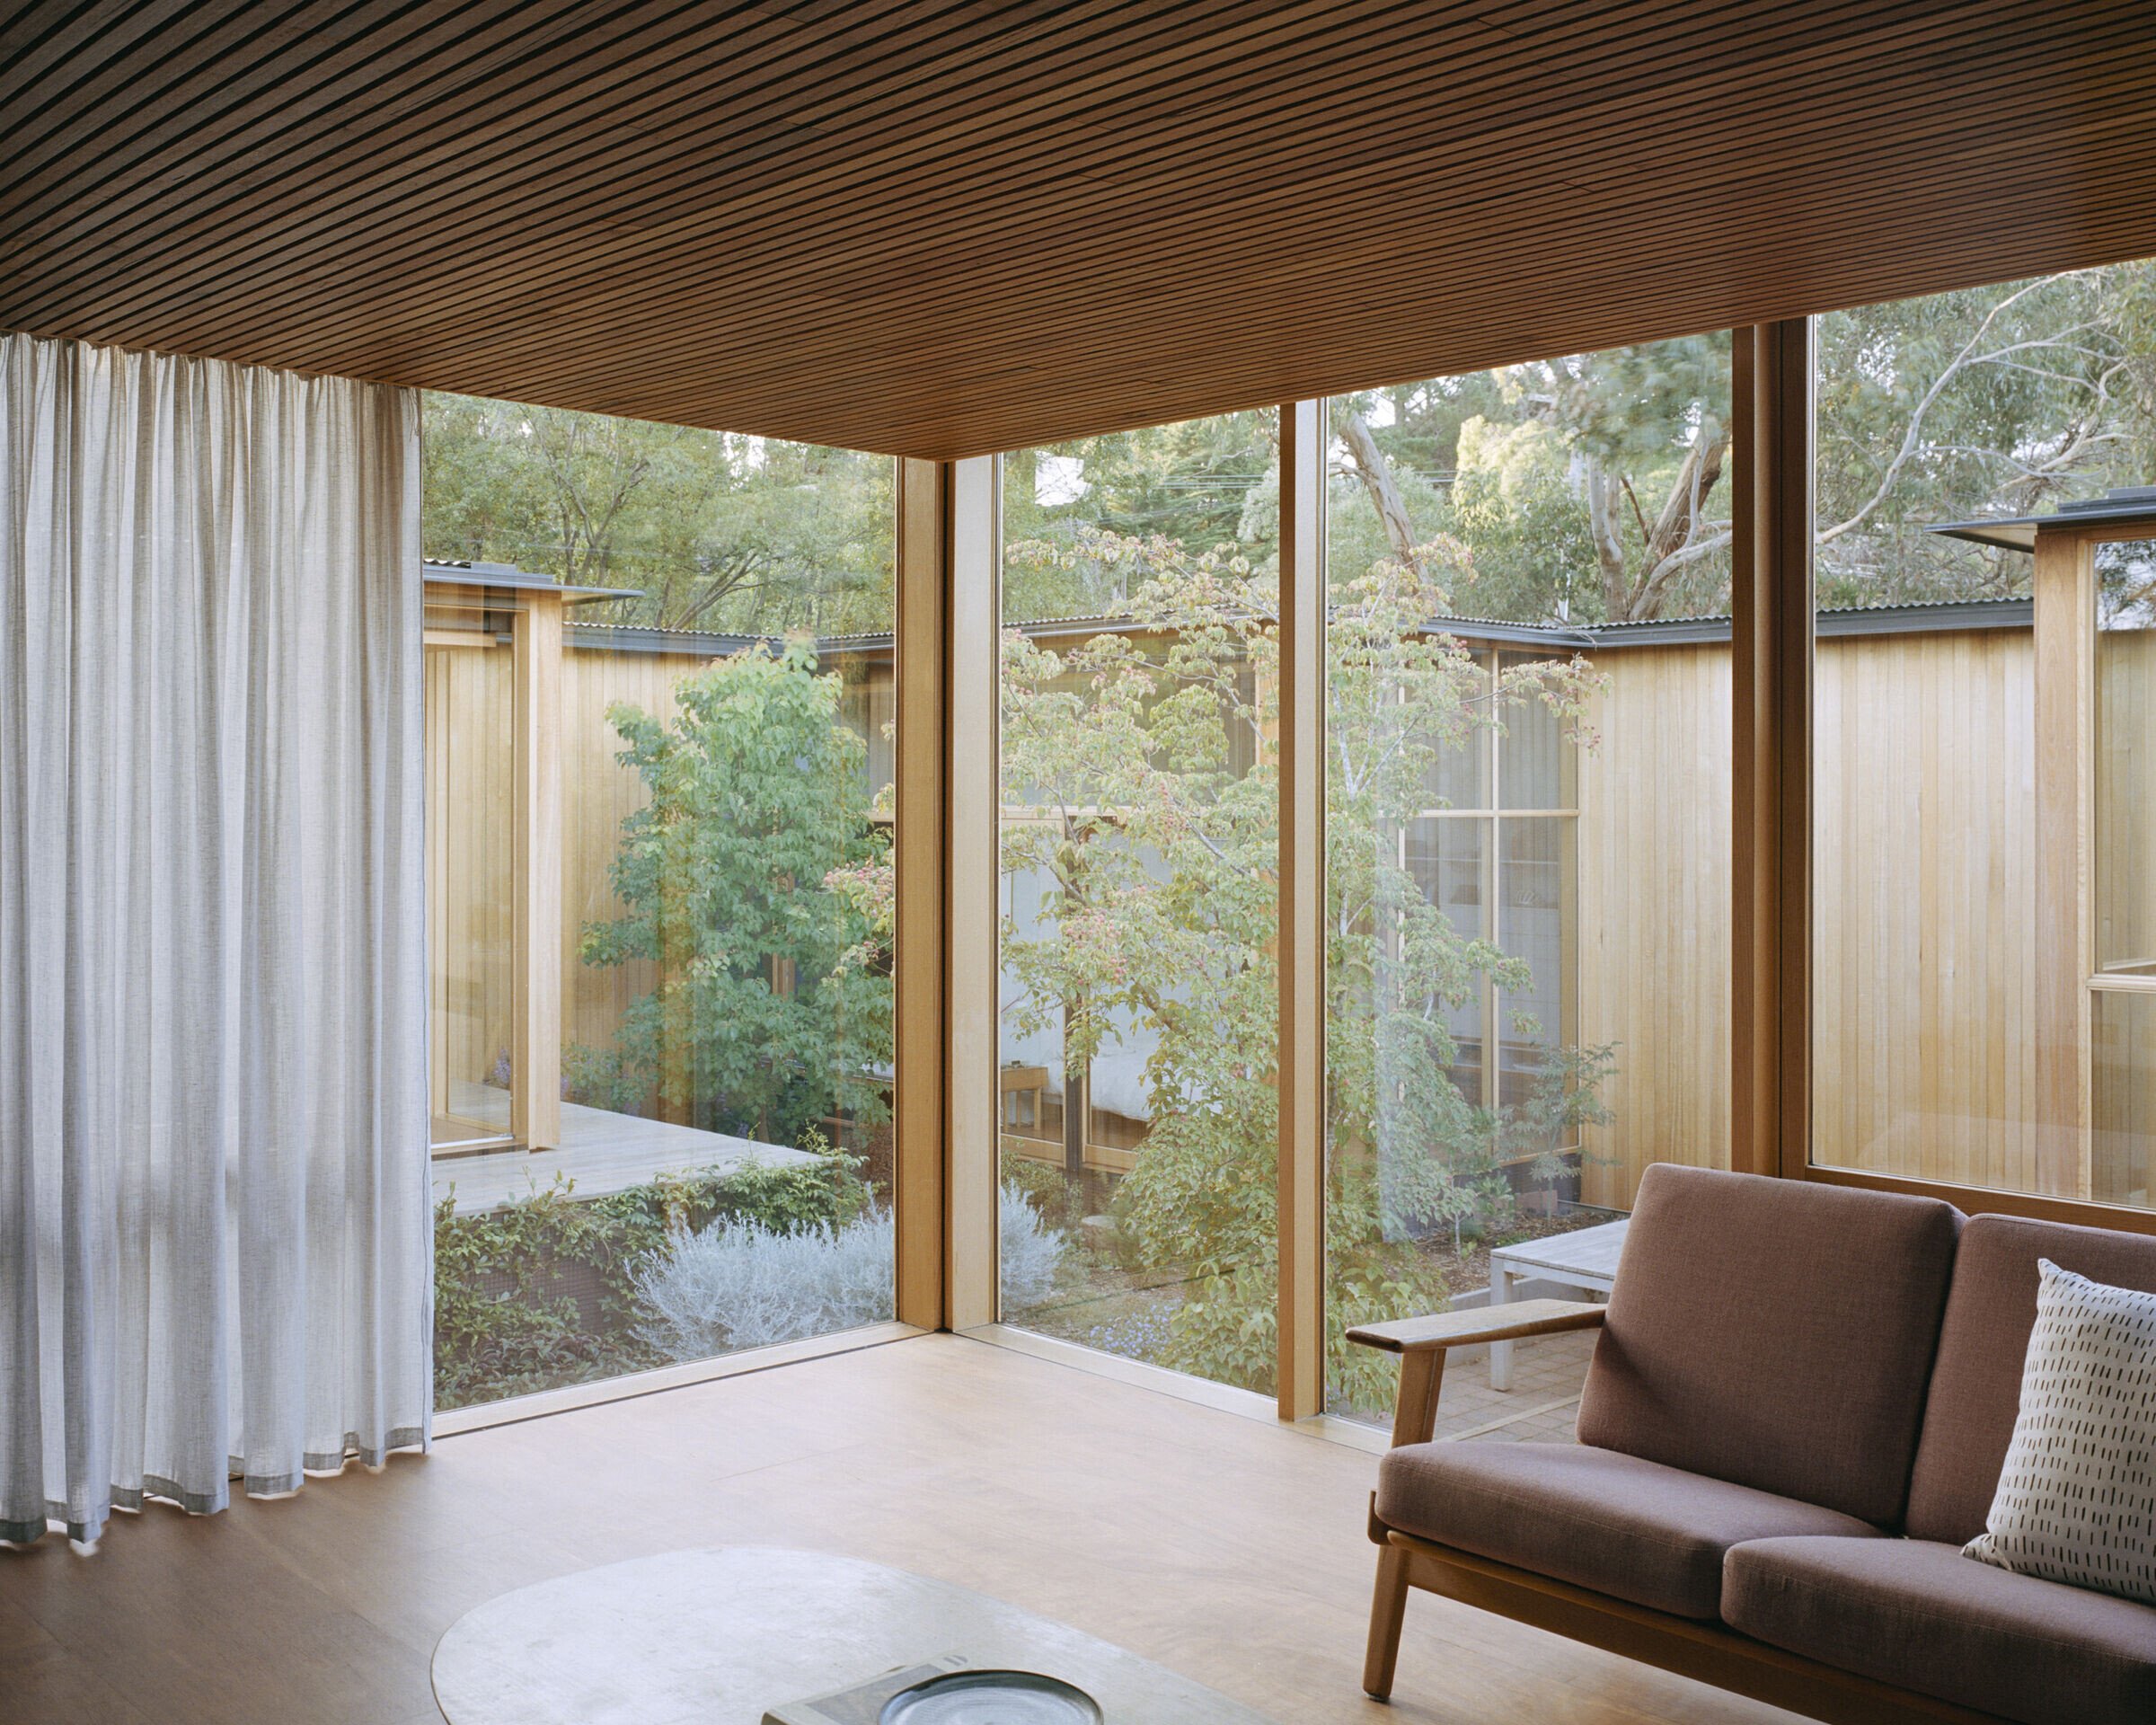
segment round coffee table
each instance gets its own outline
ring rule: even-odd
[[[956,1586],[861,1560],[792,1550],[743,1547],[679,1552],[605,1566],[515,1590],[478,1607],[454,1624],[437,1645],[432,1670],[437,1700],[450,1725],[763,1725],[766,1712],[853,1686],[890,1670],[959,1657],[968,1666],[1038,1671],[1076,1685],[1099,1703],[1105,1725],[1268,1725],[1260,1715],[1163,1668],[1072,1628]]]

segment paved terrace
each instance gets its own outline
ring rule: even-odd
[[[644,1184],[662,1174],[814,1161],[808,1152],[565,1102],[561,1105],[561,1146],[541,1152],[510,1148],[436,1155],[433,1163],[433,1196],[437,1205],[454,1192],[458,1215],[491,1211],[549,1188],[559,1176],[573,1181],[577,1196],[587,1199]],[[508,1131],[509,1093],[503,1088],[462,1081],[452,1085],[450,1110],[456,1118],[505,1136]]]

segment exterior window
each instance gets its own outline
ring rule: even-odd
[[[2089,979],[2090,1136],[2087,1195],[2103,1202],[2146,1207],[2151,1203],[2152,1163],[2156,1163],[2156,872],[2148,866],[2156,828],[2156,538],[2098,543],[2090,548],[2090,588],[2095,608],[2091,809],[2093,817],[2093,953]]]
[[[499,1065],[510,1039],[514,857],[511,645],[516,621],[513,601],[504,597],[490,604],[483,591],[434,588],[425,610],[425,650],[431,1146],[437,1158],[457,1155],[509,1142],[509,1092]]]
[[[1006,1322],[1245,1389],[1270,1392],[1275,1374],[1277,1071],[1277,654],[1274,415],[1253,413],[1096,439],[1006,457],[1003,484],[1000,1046],[1002,1308]]]
[[[1726,1164],[1728,780],[1728,344],[1710,336],[1341,398],[1329,404],[1327,728],[1327,1402],[1334,1413],[1383,1420],[1392,1403],[1387,1363],[1341,1340],[1348,1325],[1486,1297],[1495,1253],[1621,1220],[1644,1165],[1663,1158]],[[1511,1393],[1489,1376],[1449,1390],[1441,1430],[1560,1436],[1585,1369],[1585,1346],[1568,1340],[1528,1349]]]
[[[436,976],[437,1404],[446,1409],[822,1335],[892,1315],[893,464],[886,458],[494,402],[428,398],[424,517],[429,553],[464,563],[430,569],[429,761]]]
[[[1839,313],[1818,320],[1814,926],[1815,1057],[1812,1157],[1821,1164],[1994,1190],[2143,1206],[2149,1202],[2150,1026],[2143,993],[2156,983],[2156,924],[2144,907],[2152,801],[2147,740],[2152,512],[2115,489],[2147,481],[2156,428],[2146,391],[2126,382],[2148,369],[2145,311],[2156,271],[2134,263]]]

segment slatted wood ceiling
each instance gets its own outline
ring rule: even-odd
[[[997,4],[386,0],[91,0],[0,4],[0,326],[941,457],[2156,252],[2156,5],[2114,4],[1499,0],[1469,7],[1368,0],[1079,0]]]

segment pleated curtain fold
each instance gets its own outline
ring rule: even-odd
[[[12,335],[0,338],[0,1540],[33,1540],[56,1519],[79,1542],[97,1539],[112,1508],[166,1497],[196,1512],[225,1507],[234,1476],[253,1495],[292,1491],[304,1474],[427,1442],[430,1424],[431,1261],[426,1092],[421,615],[417,397],[385,386]]]

